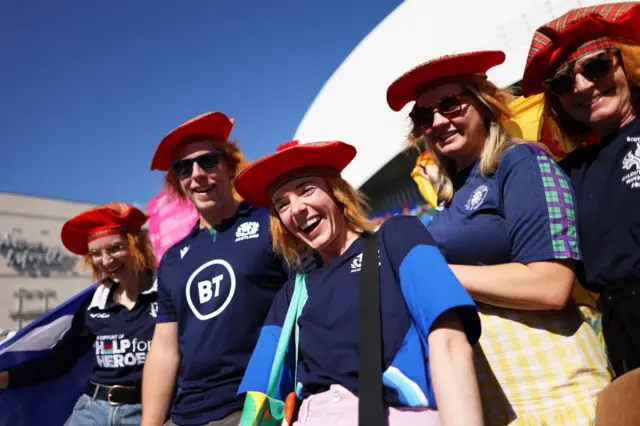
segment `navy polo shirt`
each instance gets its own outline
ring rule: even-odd
[[[150,346],[156,322],[157,308],[157,287],[155,286],[139,295],[132,311],[113,300],[113,291],[117,284],[105,280],[96,290],[91,300],[75,315],[70,329],[48,355],[18,366],[9,370],[10,386],[20,386],[55,379],[71,370],[79,358],[92,349],[95,353],[93,367],[89,380],[97,384],[132,386],[140,387],[144,363]]]
[[[254,207],[243,201],[234,216],[224,220],[212,230],[195,226],[187,236],[164,254],[158,273],[159,310],[158,323],[177,322],[181,360],[178,378],[178,390],[171,412],[173,421],[180,425],[199,425],[221,419],[236,411],[242,410],[244,400],[236,394],[263,322],[275,295],[288,278],[287,270],[282,259],[274,254],[271,248],[269,210]]]
[[[436,319],[446,311],[457,309],[470,343],[474,344],[480,336],[480,323],[474,302],[451,271],[424,225],[416,217],[394,216],[386,221],[378,231],[384,370],[383,377],[386,404],[402,406],[436,406],[428,366],[428,345],[427,338]],[[341,385],[358,394],[359,287],[365,238],[359,236],[343,254],[328,264],[306,275],[307,299],[298,322],[300,328],[298,376],[298,396],[303,397],[328,390],[331,385]],[[276,298],[263,328],[239,392],[256,391],[265,392],[277,344],[295,286],[293,277]],[[293,389],[293,370],[295,364],[292,345],[286,359],[286,367],[279,383],[277,397],[281,398]]]
[[[478,170],[479,161],[459,172],[455,181],[456,190],[451,201],[440,205],[428,227],[450,264],[475,265],[493,265],[513,262],[527,264],[532,262],[559,259],[581,259],[576,224],[576,205],[572,188],[565,174],[550,156],[539,146],[528,144],[515,144],[506,150],[495,172],[489,176],[483,177]]]
[[[614,133],[602,138],[601,144],[580,149],[569,154],[560,164],[570,177],[576,192],[579,214],[578,219],[584,263],[578,270],[578,278],[585,287],[593,291],[601,292],[608,286],[628,282],[640,282],[640,117]]]

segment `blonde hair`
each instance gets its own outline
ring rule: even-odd
[[[180,145],[178,149],[192,142],[204,140],[210,141],[213,145],[215,149],[222,152],[222,158],[230,172],[230,179],[232,183],[235,178],[249,163],[240,149],[239,149],[237,140],[231,141],[225,141],[204,135],[196,135],[187,139]],[[181,187],[179,178],[176,176],[174,171],[170,168],[165,176],[164,187],[168,192],[184,202],[187,198]],[[234,185],[232,189],[234,198],[238,201],[242,201],[242,197],[237,192]]]
[[[514,101],[514,96],[510,89],[505,88],[501,89],[483,77],[471,77],[463,80],[448,80],[448,82],[459,82],[470,92],[474,95],[488,113],[485,118],[485,124],[486,140],[480,158],[479,170],[482,176],[488,176],[495,172],[500,162],[501,157],[508,147],[510,136],[504,125],[512,118],[513,114],[509,106]],[[412,121],[412,128],[407,138],[407,147],[418,149],[422,147],[432,153],[437,170],[435,182],[431,182],[436,189],[438,202],[451,200],[455,191],[452,179],[458,169],[453,160],[443,155],[436,149],[427,145],[423,129]]]
[[[128,250],[133,258],[136,276],[140,277],[144,274],[152,276],[155,270],[156,264],[156,258],[150,240],[145,232],[141,231],[137,233],[126,233],[120,234],[126,237],[128,244]],[[104,279],[103,273],[97,268],[93,262],[90,254],[85,257],[85,267],[91,267],[93,280],[97,282]]]
[[[558,98],[547,91],[544,92],[544,105],[543,116],[545,120],[549,120],[549,126],[560,134],[564,146],[562,148],[566,153],[585,145],[589,136],[593,132],[591,127],[574,119],[565,111]],[[625,73],[632,95],[631,101],[635,103],[634,107],[637,109],[639,100],[633,98],[634,92],[636,96],[640,96],[640,46],[636,44],[619,44],[614,47],[620,50],[621,65]]]
[[[341,208],[349,230],[357,232],[373,232],[374,226],[364,211],[367,206],[364,195],[340,177],[327,177],[325,180],[332,194],[335,201]],[[310,254],[313,250],[303,242],[288,231],[282,222],[278,213],[272,205],[270,216],[270,224],[272,236],[272,243],[274,252],[282,256],[292,269],[297,269],[302,266],[301,255],[306,252]]]

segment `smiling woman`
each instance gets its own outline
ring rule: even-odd
[[[595,412],[595,396],[609,381],[605,355],[593,331],[569,299],[575,276],[574,269],[581,257],[576,236],[574,196],[566,177],[554,161],[541,147],[510,137],[506,124],[511,115],[509,104],[512,99],[509,92],[498,88],[487,79],[486,72],[505,61],[502,51],[481,51],[444,56],[426,62],[405,73],[390,85],[387,92],[388,105],[397,112],[410,102],[415,102],[410,115],[413,125],[408,140],[410,147],[424,147],[435,159],[435,169],[422,172],[437,188],[439,206],[427,228],[442,249],[453,272],[478,304],[483,332],[474,354],[487,425],[555,424],[560,425],[590,425]]]
[[[599,306],[603,314],[603,333],[610,360],[617,376],[640,366],[640,335],[637,331],[640,315],[640,217],[637,213],[640,209],[640,120],[637,115],[640,104],[640,2],[625,2],[575,9],[541,26],[534,35],[523,78],[523,95],[528,96],[543,93],[546,101],[544,114],[562,133],[570,138],[573,151],[559,163],[570,177],[576,192],[580,237],[584,258],[577,270],[578,279],[589,290],[600,293]],[[589,145],[589,140],[598,142]]]
[[[66,248],[73,253],[86,257],[86,262],[92,266],[94,276],[98,282],[92,298],[75,314],[71,328],[47,355],[0,373],[0,387],[21,387],[56,378],[69,371],[88,351],[95,350],[95,357],[85,393],[79,398],[68,421],[69,426],[105,424],[115,418],[113,425],[139,424],[141,417],[141,384],[143,367],[155,326],[157,292],[153,280],[155,261],[151,245],[141,228],[148,218],[142,211],[123,203],[112,203],[83,212],[67,221],[62,228],[61,239]]]
[[[323,266],[303,276],[291,278],[275,299],[238,392],[267,392],[268,377],[264,373],[269,371],[296,283],[302,277],[309,295],[299,318],[299,363],[293,356],[288,359],[278,389],[295,391],[302,400],[299,419],[294,425],[352,425],[358,423],[359,368],[358,355],[359,287],[364,245],[367,238],[377,238],[379,257],[384,367],[384,400],[390,425],[480,425],[482,418],[471,348],[478,338],[480,330],[475,305],[445,263],[433,240],[420,221],[414,217],[395,217],[388,220],[372,235],[373,226],[364,213],[362,196],[341,177],[341,172],[356,155],[355,147],[339,141],[301,144],[294,140],[280,147],[277,152],[249,165],[236,179],[236,188],[244,198],[255,205],[271,207],[271,226],[275,250],[283,254],[289,263],[298,264],[304,251],[314,251],[322,257]],[[297,369],[298,383],[289,383],[289,379]]]

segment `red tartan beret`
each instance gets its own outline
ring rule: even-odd
[[[604,48],[612,45],[619,41],[640,42],[640,2],[625,2],[586,7],[571,10],[558,18],[538,28],[535,32],[529,52],[524,72],[522,84],[523,95],[527,97],[544,92],[543,82],[550,77],[563,65],[581,56]]]

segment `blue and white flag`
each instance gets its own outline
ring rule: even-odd
[[[77,400],[86,389],[94,355],[89,350],[78,362],[71,371],[58,379],[13,389],[0,390],[0,426],[63,426],[68,419]],[[97,285],[94,285],[81,292],[20,330],[16,334],[0,343],[0,372],[30,360],[46,356],[70,328],[75,314],[92,296]]]

